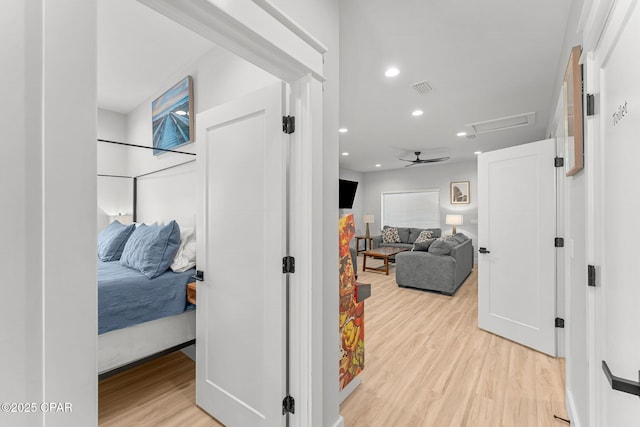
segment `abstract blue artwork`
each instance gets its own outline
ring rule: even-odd
[[[193,105],[193,86],[191,76],[187,76],[168,90],[158,98],[152,102],[152,119],[153,147],[168,150],[173,149],[179,146],[193,141],[194,124]],[[154,155],[161,154],[167,151],[159,150],[153,150]]]

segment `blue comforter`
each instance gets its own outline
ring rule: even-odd
[[[118,261],[108,262],[98,261],[98,318],[99,334],[153,320],[182,313],[187,309],[186,292],[186,285],[195,273],[194,268],[183,273],[175,273],[170,270],[153,279],[149,279],[137,270],[120,265]]]

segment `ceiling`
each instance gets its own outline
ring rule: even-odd
[[[421,159],[450,156],[449,162],[473,160],[475,151],[486,151],[543,139],[554,101],[556,74],[560,63],[567,60],[568,54],[561,51],[571,0],[539,0],[535,1],[489,0],[478,2],[454,0],[340,0],[340,126],[348,128],[348,132],[340,135],[340,151],[349,153],[348,157],[340,156],[340,166],[360,172],[400,168],[407,164],[398,158],[414,159],[413,151],[422,151]],[[102,108],[126,114],[159,91],[180,68],[195,61],[214,46],[211,42],[177,24],[134,0],[98,0],[98,106]],[[482,134],[476,139],[456,136],[467,124],[535,111],[535,125]],[[426,79],[434,90],[426,95],[419,94],[410,86]],[[385,78],[384,71],[391,66],[397,67],[401,73],[395,78]],[[424,110],[423,116],[413,117],[410,113],[415,109]]]
[[[167,85],[167,80],[171,78],[177,70],[194,61],[214,47],[213,43],[194,33],[134,0],[98,0],[98,59],[98,107],[126,114]]]
[[[464,1],[460,0],[349,0],[340,2],[340,126],[349,130],[340,136],[340,151],[349,153],[348,157],[340,156],[340,167],[362,172],[404,167],[407,163],[397,158],[414,159],[413,151],[422,151],[421,158],[451,156],[450,162],[473,160],[475,151],[486,151],[543,139],[557,92],[555,81],[560,62],[568,60],[568,52],[561,52],[570,5],[570,0],[513,1],[509,0]],[[480,134],[477,139],[455,136],[459,132],[467,130],[464,125],[535,111],[535,125]],[[419,94],[410,86],[426,79],[434,90],[426,95]],[[396,78],[384,77],[385,69],[396,66],[401,72]],[[413,117],[410,113],[415,109],[424,110],[423,116]]]

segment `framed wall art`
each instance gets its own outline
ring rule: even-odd
[[[581,46],[574,46],[571,51],[563,83],[564,111],[565,139],[565,172],[566,176],[574,176],[579,170],[583,169],[583,125],[582,116],[583,112],[582,107],[582,72],[579,60],[581,53]]]
[[[152,119],[153,147],[168,150],[188,143],[194,141],[194,113],[193,84],[191,76],[187,76],[169,89],[159,97],[152,102]],[[154,155],[165,153],[167,151],[157,150],[153,150]]]
[[[461,181],[459,182],[451,182],[450,187],[450,200],[451,204],[470,204],[470,181]]]

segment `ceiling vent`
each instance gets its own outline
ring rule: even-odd
[[[535,112],[530,112],[517,115],[509,116],[497,119],[486,121],[469,124],[464,126],[469,130],[468,135],[476,135],[514,128],[531,125],[535,124]]]
[[[430,93],[433,89],[427,81],[424,81],[413,84],[412,87],[413,89],[420,94],[423,95]]]

